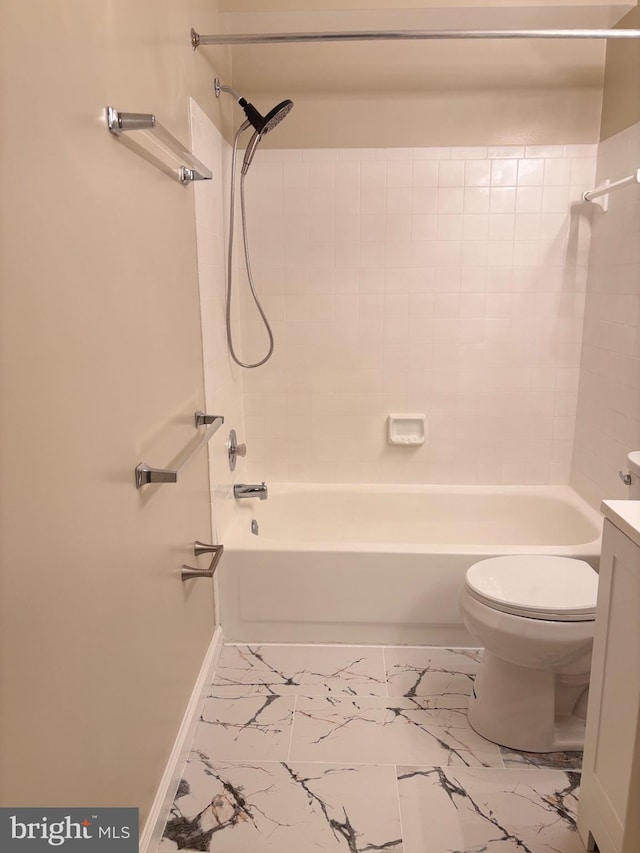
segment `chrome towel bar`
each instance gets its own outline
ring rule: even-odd
[[[194,421],[196,428],[203,426],[207,427],[196,444],[187,448],[179,466],[171,469],[165,468],[154,468],[143,462],[138,464],[135,469],[135,484],[138,489],[147,484],[158,483],[176,483],[181,471],[192,459],[201,448],[205,445],[224,422],[224,416],[208,415],[199,411],[194,414]]]
[[[194,544],[194,554],[198,556],[205,553],[212,553],[213,555],[211,562],[208,569],[202,570],[183,564],[181,570],[181,578],[183,582],[190,579],[205,577],[209,578],[213,577],[218,564],[222,556],[224,549],[224,545],[209,545],[196,541]]]
[[[182,164],[177,171],[178,180],[185,186],[195,180],[208,180],[212,178],[212,172],[203,164],[167,130],[157,121],[154,114],[120,112],[109,105],[106,109],[106,122],[108,130],[118,138],[122,133],[139,130],[152,132],[155,140],[162,147],[170,151]],[[159,159],[150,153],[145,151],[145,158],[150,159],[165,172],[166,168]]]
[[[640,169],[638,169],[631,175],[612,182],[606,181],[600,186],[592,190],[584,192],[582,197],[584,201],[590,202],[597,198],[604,196],[607,197],[612,192],[616,190],[632,184],[640,184]],[[608,198],[605,198],[603,203],[601,203],[602,207],[606,211],[608,207]]]

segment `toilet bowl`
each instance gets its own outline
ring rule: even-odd
[[[469,706],[469,723],[480,735],[496,743],[521,751],[546,752],[582,750],[597,596],[598,576],[590,565],[580,560],[553,556],[519,555],[493,558],[478,562],[468,569],[460,599],[461,612],[466,627],[485,649]]]

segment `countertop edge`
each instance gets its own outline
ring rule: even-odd
[[[616,526],[637,545],[640,546],[640,500],[606,500],[601,503],[600,509],[604,516]]]

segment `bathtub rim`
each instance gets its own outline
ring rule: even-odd
[[[468,485],[406,484],[313,483],[278,482],[267,485],[272,495],[311,494],[336,491],[343,494],[355,494],[364,490],[378,494],[435,494],[540,496],[557,500],[580,512],[599,535],[586,542],[553,545],[497,544],[482,542],[461,544],[453,542],[445,543],[410,543],[357,540],[344,541],[283,539],[251,534],[250,528],[258,500],[254,498],[237,502],[236,512],[225,534],[225,547],[238,551],[254,551],[261,550],[306,553],[366,552],[408,554],[480,554],[490,556],[505,554],[547,554],[580,558],[597,562],[600,556],[604,515],[590,505],[570,485]]]

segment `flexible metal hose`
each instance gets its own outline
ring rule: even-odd
[[[247,363],[240,360],[235,351],[233,343],[231,328],[231,309],[233,286],[233,251],[235,204],[235,181],[237,150],[240,133],[249,125],[246,121],[239,129],[235,135],[232,154],[228,251],[227,266],[226,313],[226,327],[227,341],[230,354],[235,363],[244,368],[256,368],[267,362],[273,353],[274,345],[274,337],[266,315],[257,296],[251,270],[246,219],[245,190],[245,174],[241,175],[240,186],[241,214],[245,262],[250,289],[257,309],[263,322],[269,338],[269,346],[267,354],[260,360],[254,363]]]

